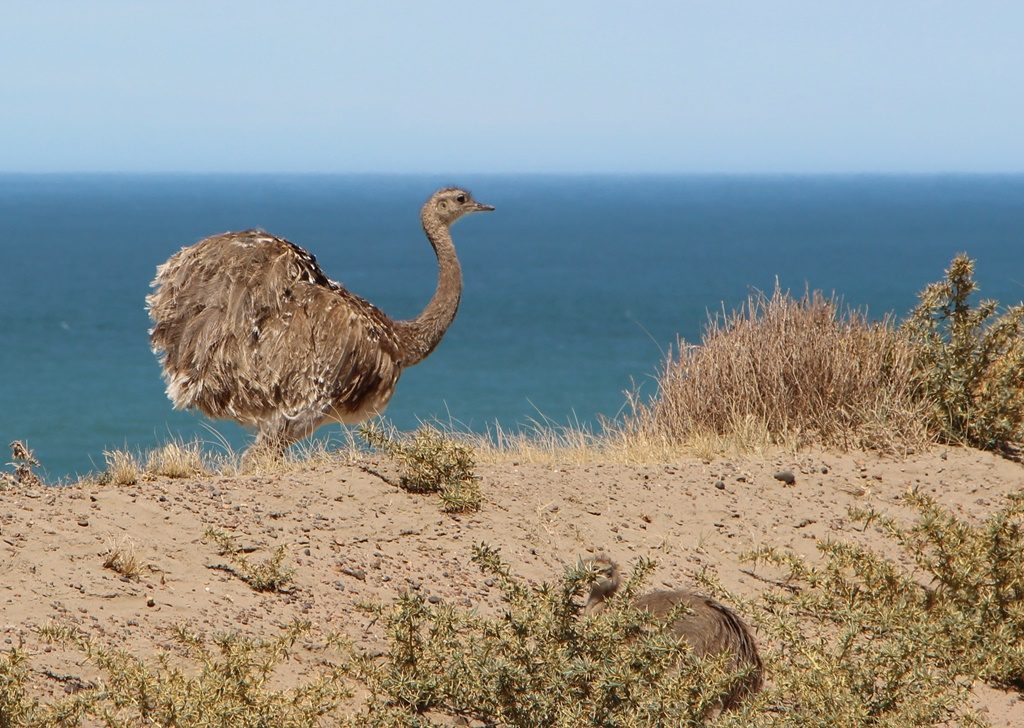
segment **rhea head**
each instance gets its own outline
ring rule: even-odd
[[[470,213],[485,211],[493,211],[495,207],[475,201],[469,191],[454,187],[448,187],[437,191],[428,199],[422,210],[423,221],[436,220],[446,225],[450,225],[463,216]]]
[[[591,612],[617,591],[621,582],[621,576],[617,565],[610,557],[603,553],[600,553],[585,562],[594,574],[594,578],[588,600],[584,608],[584,612]]]

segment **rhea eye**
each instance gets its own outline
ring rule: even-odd
[[[467,197],[463,194],[459,194],[456,199],[460,203],[465,203]]]

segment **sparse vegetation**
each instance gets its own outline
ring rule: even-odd
[[[137,579],[141,574],[144,566],[137,553],[134,541],[126,535],[119,540],[110,542],[102,565],[128,579]]]
[[[1024,439],[1024,303],[1013,306],[1000,313],[998,301],[984,299],[972,307],[970,299],[979,289],[974,279],[975,262],[962,253],[954,258],[943,281],[931,284],[921,292],[918,304],[902,328],[914,346],[914,378],[920,383],[927,402],[932,426],[943,440],[990,450],[1006,449]]]
[[[712,319],[706,327],[700,347],[681,343],[660,374],[658,394],[651,403],[634,403],[635,413],[626,430],[637,443],[652,442],[681,446],[694,441],[730,438],[797,446],[815,444],[844,448],[859,447],[892,451],[920,448],[929,438],[921,423],[923,409],[914,396],[911,349],[888,320],[873,324],[857,311],[843,310],[840,303],[815,291],[797,299],[777,287],[771,296],[753,295],[739,311]]]
[[[718,703],[734,679],[719,660],[700,660],[665,630],[665,623],[628,606],[652,565],[640,561],[624,591],[601,615],[580,616],[577,598],[591,575],[582,564],[569,569],[561,580],[535,588],[516,578],[495,550],[480,545],[473,558],[504,595],[504,609],[493,615],[408,593],[372,611],[387,631],[387,649],[371,658],[328,636],[323,642],[342,651],[337,665],[322,654],[297,687],[281,688],[272,681],[274,668],[290,658],[307,625],[292,625],[281,638],[264,643],[233,634],[210,639],[179,629],[174,637],[181,650],[144,660],[106,648],[67,627],[51,627],[44,634],[81,650],[104,678],[50,703],[37,701],[27,654],[18,648],[0,654],[0,727],[76,725],[87,719],[111,726],[341,726],[421,728],[463,720],[485,725],[624,728],[685,725],[733,728],[985,726],[970,707],[971,686],[979,681],[1024,692],[1024,494],[1013,497],[984,522],[957,516],[920,492],[903,499],[918,515],[910,525],[870,509],[850,512],[851,521],[886,532],[905,558],[893,558],[850,542],[819,542],[820,559],[807,560],[764,546],[752,555],[778,586],[747,602],[725,593],[709,573],[704,584],[756,626],[767,678],[766,689],[735,711],[719,714]],[[872,322],[820,294],[754,296],[742,310],[709,322],[701,347],[684,347],[667,361],[655,400],[635,404],[633,418],[600,434],[538,427],[533,438],[499,436],[491,453],[550,453],[566,447],[586,457],[639,452],[659,457],[682,450],[710,457],[725,450],[818,445],[899,453],[920,448],[935,439],[1008,452],[1024,437],[1024,305],[1000,313],[994,301],[972,307],[974,262],[958,255],[942,282],[929,286],[904,326]],[[414,493],[437,493],[448,512],[475,511],[482,500],[470,440],[428,426],[406,435],[372,424],[359,435],[398,464],[397,485]],[[283,544],[258,562],[226,532],[211,529],[205,534],[231,564],[211,564],[236,576],[258,591],[288,592],[294,577]],[[146,474],[191,478],[209,470],[197,444],[170,443],[146,458]],[[140,457],[113,450],[105,454],[107,483],[127,484],[141,479]],[[103,565],[131,579],[143,568],[129,539],[110,545]],[[35,485],[37,460],[17,441],[6,483]],[[336,456],[320,449],[266,466],[268,472]]]
[[[475,474],[475,460],[472,448],[428,425],[423,425],[410,435],[401,436],[392,430],[386,431],[378,425],[370,424],[359,427],[359,434],[373,447],[399,462],[400,470],[398,485],[411,493],[439,493],[447,512],[463,512],[479,510],[482,498],[479,486],[479,480]]]
[[[918,450],[936,439],[993,450],[1011,450],[1024,438],[1024,303],[998,314],[999,302],[986,299],[972,308],[974,262],[964,254],[955,257],[943,281],[929,285],[920,295],[920,303],[898,329],[888,317],[876,323],[815,291],[797,299],[777,287],[771,296],[753,295],[740,310],[714,318],[707,324],[700,347],[681,342],[660,373],[658,393],[651,402],[632,401],[634,413],[620,433],[634,448],[671,445],[710,454],[732,449],[757,451],[768,445],[796,448],[811,444],[844,449],[861,448],[899,454]]]
[[[19,728],[23,726],[41,725],[38,721],[41,711],[38,701],[31,699],[28,694],[28,687],[31,670],[28,663],[28,655],[20,649],[16,648],[0,654],[0,728]]]
[[[976,673],[994,684],[1024,690],[1024,558],[1024,492],[1018,492],[1001,508],[978,525],[959,518],[926,495],[911,491],[903,501],[914,507],[920,516],[911,528],[869,510],[853,514],[867,523],[876,522],[911,555],[919,569],[929,576],[930,582],[922,587],[908,573],[904,577],[899,603],[915,602],[922,606],[930,623],[943,631],[940,641],[951,646],[957,660],[973,662]],[[871,594],[875,610],[895,601],[892,594],[878,590]]]
[[[269,557],[256,563],[251,562],[244,554],[245,549],[239,547],[233,537],[218,529],[209,529],[204,535],[218,545],[218,553],[229,558],[234,566],[229,567],[220,565],[214,566],[233,574],[244,581],[257,592],[288,592],[294,577],[294,570],[283,565],[288,553],[284,545],[277,547]]]
[[[356,721],[365,726],[422,726],[419,716],[428,711],[439,716],[468,718],[492,725],[535,727],[698,725],[714,714],[733,677],[724,672],[722,660],[700,660],[650,613],[630,607],[628,598],[616,600],[600,615],[582,618],[574,598],[594,575],[582,564],[570,569],[559,583],[532,589],[513,577],[495,550],[477,546],[474,559],[498,583],[508,603],[505,612],[494,619],[446,606],[432,607],[412,594],[401,597],[394,607],[380,610],[388,626],[391,648],[381,661],[362,660],[356,675],[367,684],[373,696]],[[623,591],[627,597],[635,593],[653,565],[642,561]]]
[[[142,476],[142,470],[136,457],[133,453],[122,450],[104,451],[104,458],[107,468],[101,477],[101,481],[115,485],[132,485],[137,483]]]
[[[223,634],[208,638],[180,626],[174,630],[173,638],[187,659],[165,652],[145,662],[121,650],[105,648],[70,626],[56,625],[42,629],[43,636],[55,643],[76,648],[105,675],[102,685],[89,687],[55,704],[66,717],[66,721],[14,723],[10,726],[79,725],[84,718],[98,720],[102,725],[129,728],[148,726],[174,726],[178,728],[203,728],[207,726],[230,726],[234,728],[313,728],[337,713],[340,703],[348,696],[339,670],[329,663],[310,671],[309,679],[290,689],[279,689],[270,685],[275,668],[293,657],[296,640],[310,630],[307,622],[288,625],[276,639],[264,641],[252,640],[236,634]]]
[[[104,675],[102,682],[45,706],[28,699],[26,657],[16,650],[0,657],[0,716],[17,716],[4,725],[54,726],[53,715],[65,716],[65,725],[78,725],[80,718],[119,715],[117,726],[167,725],[314,726],[323,724],[384,728],[424,728],[463,719],[486,725],[631,728],[684,725],[732,728],[985,726],[969,707],[970,685],[979,678],[1019,687],[1024,653],[1022,568],[1024,497],[1015,498],[983,524],[968,525],[926,498],[911,494],[907,500],[920,514],[910,527],[869,511],[854,514],[855,519],[886,530],[907,550],[926,577],[867,549],[837,542],[821,542],[822,562],[815,564],[766,548],[755,558],[782,570],[783,585],[750,602],[728,595],[706,574],[705,586],[756,622],[768,679],[766,689],[734,711],[720,713],[717,705],[733,679],[719,659],[699,659],[666,628],[666,622],[630,607],[630,597],[639,592],[653,564],[640,560],[619,597],[597,616],[580,616],[579,596],[594,573],[582,563],[568,569],[561,581],[532,588],[516,578],[494,549],[480,545],[473,558],[502,591],[506,607],[494,617],[406,593],[393,604],[370,608],[387,627],[388,645],[382,656],[362,655],[332,636],[321,642],[342,650],[338,663],[321,655],[313,672],[293,688],[271,688],[273,668],[292,655],[296,640],[310,625],[291,625],[279,639],[263,642],[228,634],[209,641],[182,628],[174,635],[185,656],[165,655],[146,661],[103,647],[67,626],[43,629],[49,639],[76,646]],[[212,533],[226,554],[241,551],[228,536]],[[355,704],[351,687],[363,697]]]
[[[208,474],[203,457],[201,443],[197,442],[186,443],[177,441],[172,441],[148,453],[145,471],[152,475],[173,478],[187,478]]]
[[[970,525],[926,497],[911,492],[904,500],[919,511],[916,523],[908,527],[872,511],[854,512],[854,517],[866,524],[876,522],[912,556],[920,572],[912,571],[868,549],[838,542],[820,542],[824,563],[812,565],[792,555],[767,548],[754,553],[754,558],[783,568],[795,590],[767,594],[761,622],[779,646],[774,659],[775,680],[771,692],[790,710],[803,710],[834,718],[816,725],[972,725],[978,719],[965,710],[968,689],[980,678],[998,685],[1024,686],[1024,571],[1019,555],[1024,552],[1024,498],[1016,497],[981,525]]]
[[[16,485],[32,487],[42,485],[42,479],[35,473],[34,468],[41,467],[40,463],[24,442],[16,440],[9,443],[12,461],[7,464],[13,469],[13,473],[0,473],[0,484],[5,483],[12,485]]]

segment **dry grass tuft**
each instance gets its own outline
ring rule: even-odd
[[[138,556],[134,541],[127,536],[123,536],[119,541],[111,541],[108,545],[108,549],[103,562],[104,567],[110,569],[128,579],[138,579],[145,566]]]
[[[275,476],[320,467],[327,467],[354,463],[359,453],[354,435],[345,427],[340,432],[303,441],[290,448],[283,454],[273,447],[251,447],[241,453],[234,450],[225,438],[218,436],[216,444],[220,453],[207,458],[212,471],[228,476],[244,475]]]
[[[34,487],[43,485],[42,479],[35,473],[34,468],[41,467],[40,463],[33,453],[23,441],[16,440],[9,443],[12,461],[7,464],[13,468],[13,473],[0,473],[0,484],[5,483],[14,486],[23,486]]]
[[[838,301],[815,291],[797,299],[777,287],[771,296],[752,295],[744,308],[709,321],[700,346],[680,345],[678,353],[669,357],[660,376],[658,396],[650,403],[633,402],[634,414],[625,425],[624,436],[650,448],[655,443],[682,448],[695,442],[713,450],[733,442],[740,448],[760,448],[768,444],[798,447],[814,444],[844,449],[863,448],[894,452],[918,450],[930,440],[922,421],[924,409],[916,397],[912,374],[913,351],[888,320],[872,324],[859,312],[843,309]]]
[[[152,475],[173,478],[186,478],[204,475],[209,473],[204,461],[201,443],[197,441],[189,443],[177,441],[172,441],[148,453],[145,471]]]
[[[136,456],[131,452],[120,450],[113,450],[103,452],[106,468],[101,477],[101,482],[117,485],[134,485],[142,478],[143,472]]]

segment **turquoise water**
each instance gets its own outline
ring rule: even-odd
[[[448,183],[466,186],[498,211],[461,220],[453,230],[466,280],[461,312],[440,347],[427,361],[405,372],[387,413],[402,428],[434,417],[480,431],[496,420],[511,428],[537,417],[594,423],[598,415],[616,416],[633,381],[646,385],[677,333],[694,340],[709,310],[738,303],[752,288],[771,289],[776,276],[788,287],[832,289],[873,314],[910,309],[922,284],[937,279],[953,254],[964,249],[977,259],[983,294],[1014,303],[1024,296],[1024,176],[871,177],[251,176],[0,176],[0,445],[16,438],[28,440],[53,478],[101,466],[104,447],[150,447],[171,435],[211,437],[199,416],[172,411],[147,342],[148,321],[142,304],[156,265],[182,246],[221,231],[259,226],[313,250],[328,274],[396,317],[411,317],[425,304],[435,286],[435,261],[418,225],[418,208],[434,188]],[[248,434],[223,421],[215,427],[237,446]]]

